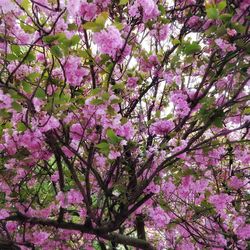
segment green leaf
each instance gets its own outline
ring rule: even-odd
[[[7,54],[6,59],[10,61],[16,60],[19,58],[14,54]]]
[[[51,50],[51,54],[59,58],[63,57],[63,55],[61,49],[60,50],[59,46],[55,45],[53,46],[52,46],[50,50]]]
[[[65,94],[66,93],[61,94],[61,96],[58,92],[54,98],[54,103],[57,104],[62,104],[69,103],[70,99],[70,96]]]
[[[22,9],[23,7],[27,12],[28,10],[30,5],[30,1],[28,0],[23,0],[20,5],[21,5]]]
[[[102,30],[103,29],[103,25],[93,22],[85,22],[87,23],[83,24],[83,28],[87,30],[92,30],[94,32],[98,32]]]
[[[100,88],[94,88],[96,89],[92,89],[90,93],[91,96],[93,96],[101,92],[102,89]]]
[[[114,131],[112,129],[108,129],[107,132],[107,136],[111,142],[113,144],[117,144],[121,142],[122,138],[116,135]]]
[[[33,34],[36,30],[37,29],[33,27],[33,26],[25,24],[22,22],[20,22],[20,26],[25,32],[29,34]]]
[[[80,42],[80,38],[79,35],[73,35],[71,39],[70,40],[70,45],[73,46],[74,46]]]
[[[232,14],[226,13],[220,15],[220,19],[225,22],[229,22],[231,20],[232,16]]]
[[[211,7],[206,9],[207,17],[210,19],[217,19],[219,15],[219,14],[218,10],[214,7]]]
[[[166,14],[166,10],[164,6],[160,4],[159,6],[158,4],[158,8],[160,11],[162,16],[165,16]]]
[[[30,62],[31,62],[35,61],[36,57],[34,54],[35,53],[30,52],[26,58],[25,61]]]
[[[106,155],[109,153],[109,144],[108,143],[103,141],[103,142],[100,143],[95,146],[100,150],[100,152]]]
[[[32,82],[36,80],[36,79],[40,77],[40,73],[36,72],[34,72],[32,73],[27,76],[30,81]]]
[[[39,87],[36,92],[35,94],[35,98],[36,97],[40,99],[44,99],[46,96],[46,95],[45,91],[41,88]]]
[[[46,43],[50,44],[55,41],[59,39],[60,37],[60,35],[58,34],[54,35],[51,35],[43,37],[42,40]]]
[[[23,90],[27,93],[31,94],[32,93],[32,89],[30,84],[26,82],[22,82]]]
[[[85,59],[87,59],[91,56],[90,55],[87,50],[81,50],[79,51],[78,49],[77,54],[77,55]]]
[[[172,42],[173,45],[177,45],[181,43],[180,40],[176,39],[173,39]]]
[[[123,90],[125,88],[125,84],[123,83],[118,83],[120,84],[116,84],[112,86],[112,89],[115,90]]]
[[[77,30],[78,27],[77,26],[75,23],[70,23],[72,24],[68,24],[68,30],[70,31]]]
[[[216,117],[215,119],[214,117],[213,123],[216,127],[221,128],[223,128],[223,122],[221,117]]]
[[[18,112],[21,112],[22,111],[22,107],[19,103],[15,102],[12,103],[12,108]]]
[[[21,46],[15,45],[11,45],[11,50],[15,55],[20,56],[18,55],[22,54],[20,47]]]
[[[221,11],[225,9],[227,5],[226,1],[222,1],[218,3],[217,6],[218,10]]]
[[[108,92],[106,92],[102,94],[102,99],[105,101],[109,100],[110,96]]]
[[[100,105],[104,103],[104,100],[100,99],[93,99],[91,102],[92,105]]]
[[[120,98],[116,98],[111,100],[111,104],[115,104],[122,103],[122,99]]]
[[[22,122],[18,122],[17,125],[17,130],[21,132],[24,132],[26,129],[26,125]]]
[[[199,42],[193,42],[191,43],[186,43],[184,46],[183,51],[186,55],[190,55],[198,52],[201,50],[201,46],[197,43]]]
[[[118,30],[122,30],[123,28],[123,24],[119,22],[114,22],[113,24]]]
[[[100,13],[96,19],[95,23],[103,26],[104,28],[105,23],[109,16],[109,13],[107,12],[104,12]]]
[[[128,2],[128,0],[120,0],[119,5],[126,5]]]
[[[219,26],[221,27],[217,27],[216,31],[216,35],[219,37],[220,37],[227,33],[226,27],[223,25]]]

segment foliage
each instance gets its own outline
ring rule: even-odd
[[[249,0],[168,0],[40,0],[0,0],[0,207],[0,249],[56,249],[177,249],[181,250],[202,249],[249,249],[250,222],[249,205],[249,137],[249,92],[250,86],[249,71]]]

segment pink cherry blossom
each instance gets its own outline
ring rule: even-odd
[[[107,54],[113,58],[115,58],[116,55],[119,50],[123,47],[123,43],[124,43],[120,33],[118,29],[113,26],[110,26],[106,29],[108,30],[103,30],[100,32],[94,34],[93,39],[94,41],[97,45],[100,50],[101,53]]]

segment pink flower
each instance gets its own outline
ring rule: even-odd
[[[245,224],[247,225],[238,228],[236,232],[237,236],[241,239],[246,240],[244,239],[249,239],[250,237],[250,224]]]
[[[224,209],[226,209],[228,205],[234,198],[224,193],[219,194],[213,195],[209,197],[209,202],[211,202],[214,206],[216,208],[217,212],[221,214],[222,213]]]
[[[12,101],[11,97],[7,94],[4,94],[2,90],[0,88],[0,109],[6,109],[11,108]]]
[[[9,232],[14,232],[17,228],[17,222],[8,221],[7,223],[6,221],[6,227]]]
[[[55,129],[59,127],[60,125],[60,124],[57,118],[53,117],[54,116],[48,117],[46,116],[42,118],[40,124],[41,122],[41,126],[40,131],[43,132],[47,132],[47,131]]]
[[[110,4],[111,0],[95,0],[95,3],[99,5],[101,5],[105,8]]]
[[[44,103],[41,99],[34,97],[32,100],[32,102],[36,111],[36,112],[40,112],[41,111],[41,107],[43,104]]]
[[[150,129],[152,134],[155,135],[165,135],[169,133],[175,126],[173,122],[172,121],[164,120],[159,120],[161,121],[157,121],[151,125]]]
[[[107,54],[113,58],[114,60],[118,50],[122,48],[124,43],[120,33],[118,29],[113,26],[110,26],[106,29],[108,30],[103,30],[100,32],[94,34],[93,36],[93,40],[97,45],[101,53],[106,54]]]
[[[228,52],[235,51],[236,49],[235,45],[233,44],[231,44],[227,41],[220,38],[216,39],[215,38],[215,43],[220,47],[223,52]]]
[[[100,167],[101,167],[105,166],[106,162],[106,158],[100,155],[99,155],[97,156],[96,157],[96,165]]]
[[[152,182],[153,183],[149,184],[145,190],[145,193],[156,193],[156,194],[160,192],[160,186],[155,184]]]
[[[80,140],[82,137],[84,132],[81,124],[79,123],[74,124],[72,125],[70,130],[72,138],[75,140]]]
[[[170,84],[174,82],[174,76],[173,72],[167,71],[169,72],[165,72],[163,73],[163,77],[167,84]]]
[[[130,5],[129,8],[129,14],[134,17],[139,17],[140,15],[140,9],[144,10],[143,11],[143,18],[144,22],[148,21],[148,20],[157,18],[158,14],[159,16],[159,11],[155,1],[151,0],[136,0],[131,7]]]
[[[66,208],[68,204],[66,200],[65,195],[61,190],[56,196],[56,200],[59,204],[61,207]]]
[[[229,181],[228,183],[231,188],[235,189],[239,189],[243,187],[244,185],[244,181],[235,176],[232,176]]]
[[[68,203],[74,204],[78,204],[82,203],[83,199],[82,195],[79,191],[71,189],[67,194],[67,197]]]
[[[5,209],[1,209],[0,212],[0,220],[2,220],[10,216],[9,212]]]
[[[84,19],[85,20],[89,21],[93,19],[96,15],[97,11],[97,7],[96,4],[85,2],[84,4],[83,2],[80,8],[80,14]]]
[[[187,25],[190,27],[192,27],[198,24],[200,20],[200,17],[198,16],[193,16],[188,20]]]
[[[170,97],[170,101],[174,104],[175,110],[176,115],[182,118],[188,115],[190,111],[190,109],[186,100],[187,100],[187,95],[185,94],[181,91],[176,91],[172,92]]]
[[[63,145],[62,149],[64,153],[68,158],[69,156],[69,158],[74,156],[74,154],[68,147],[64,146]]]
[[[81,86],[83,78],[84,77],[88,75],[88,70],[85,68],[81,67],[81,59],[78,57],[73,56],[69,56],[67,60],[66,61],[64,68],[68,83],[73,86]]]
[[[81,0],[68,0],[67,3],[67,10],[69,14],[70,15],[74,17],[78,15],[79,15],[79,11],[81,6]]]
[[[110,151],[109,156],[108,154],[108,158],[111,160],[114,160],[118,158],[120,155],[121,157],[121,153],[116,151]]]
[[[168,24],[166,24],[162,26],[159,31],[159,39],[163,41],[164,40],[168,37],[170,29]]]
[[[33,242],[34,242],[39,245],[42,245],[49,237],[49,233],[43,232],[34,232],[33,235],[33,240],[32,238]]]
[[[127,86],[130,88],[135,88],[137,86],[138,78],[139,77],[129,77],[127,82]]]
[[[51,175],[51,179],[53,182],[57,182],[59,179],[59,172],[57,171],[56,170],[52,176]]]
[[[117,134],[120,136],[124,137],[128,140],[132,139],[132,136],[133,138],[135,131],[134,133],[134,129],[132,124],[130,121],[120,126],[117,130]]]
[[[5,13],[10,12],[15,10],[16,8],[16,7],[11,1],[7,0],[0,0],[0,10],[2,10],[4,14]]]
[[[233,36],[237,35],[237,31],[234,29],[227,29],[227,33],[228,35],[233,37]]]
[[[149,211],[149,215],[152,219],[153,222],[157,228],[165,228],[168,223],[169,225],[170,219],[170,218],[164,210],[160,207],[155,207],[157,208],[150,208]]]

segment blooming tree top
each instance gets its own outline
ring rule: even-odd
[[[176,249],[181,250],[204,249],[250,249],[249,181],[250,171],[249,141],[250,118],[249,101],[250,87],[249,0],[166,0],[73,0],[0,0],[0,213],[0,248],[9,247],[16,249],[88,249]]]

